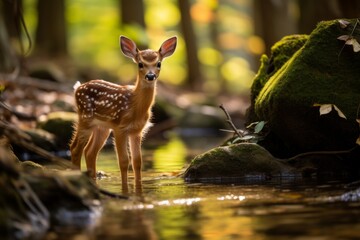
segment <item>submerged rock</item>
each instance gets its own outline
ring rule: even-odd
[[[280,176],[291,172],[291,168],[285,165],[280,161],[274,157],[265,149],[257,144],[249,143],[241,143],[228,146],[217,147],[209,151],[194,158],[184,174],[184,178],[189,182],[198,181],[208,178],[210,179],[221,178],[226,181],[226,178],[241,178],[249,176],[253,176],[261,178],[270,178],[273,176]]]

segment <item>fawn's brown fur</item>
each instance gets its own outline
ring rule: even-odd
[[[161,62],[164,58],[172,55],[175,50],[177,42],[177,38],[173,37],[167,40],[163,43],[158,51],[150,50],[138,50],[135,43],[126,37],[120,36],[120,44],[123,54],[132,59],[138,66],[138,73],[135,86],[131,85],[122,86],[101,80],[93,80],[82,85],[78,84],[74,86],[75,90],[75,97],[78,115],[78,119],[70,146],[72,163],[79,169],[82,155],[84,152],[87,168],[93,178],[96,178],[96,162],[99,152],[105,143],[111,131],[113,131],[115,144],[121,175],[123,188],[127,190],[127,174],[129,162],[129,158],[127,148],[129,143],[136,186],[141,186],[141,173],[142,161],[141,146],[142,138],[147,128],[151,114],[151,108],[154,102],[156,85],[156,81],[159,75],[161,66]]]

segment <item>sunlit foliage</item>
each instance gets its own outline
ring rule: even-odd
[[[121,54],[118,43],[119,35],[125,35],[133,39],[140,44],[147,45],[153,49],[157,49],[164,40],[170,36],[177,35],[179,40],[176,52],[171,59],[166,59],[161,75],[161,80],[169,84],[184,84],[187,77],[187,72],[185,52],[186,44],[180,31],[181,14],[176,0],[144,0],[146,28],[133,24],[121,24],[120,1],[110,0],[97,1],[93,0],[78,0],[76,1],[66,1],[66,14],[69,52],[77,66],[84,68],[92,66],[96,69],[107,71],[122,82],[128,82],[133,80],[137,70],[135,65]],[[217,92],[225,90],[236,93],[247,92],[251,83],[254,73],[251,67],[256,59],[253,55],[258,56],[264,52],[264,44],[262,39],[254,35],[253,25],[251,13],[252,9],[251,0],[236,1],[230,0],[219,1],[215,0],[192,0],[190,12],[193,22],[198,48],[197,54],[204,78],[203,88],[207,91]],[[33,37],[37,22],[36,13],[36,0],[26,0],[24,4],[26,22]]]

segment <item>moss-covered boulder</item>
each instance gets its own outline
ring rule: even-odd
[[[192,182],[210,180],[216,180],[228,181],[232,179],[234,180],[249,177],[253,177],[265,179],[270,178],[273,176],[280,176],[284,174],[287,174],[292,171],[291,168],[285,165],[280,161],[272,156],[267,150],[257,144],[249,143],[242,143],[228,146],[217,147],[203,154],[199,155],[193,159],[190,165],[184,174],[184,178],[188,181]]]
[[[259,120],[254,111],[255,101],[259,94],[261,90],[272,75],[273,76],[293,55],[297,51],[305,44],[309,37],[308,35],[290,35],[285,37],[271,47],[271,54],[270,58],[265,54],[261,56],[260,63],[260,67],[257,74],[254,79],[251,88],[251,105],[247,111],[247,126],[251,123]]]
[[[55,135],[57,144],[60,148],[67,148],[70,140],[72,136],[73,126],[74,122],[77,121],[77,114],[73,112],[54,112],[49,114],[48,114],[46,118],[39,122],[39,127],[44,130]]]
[[[349,25],[345,28],[336,20],[319,23],[316,28],[302,46],[298,44],[294,45],[295,52],[284,64],[281,60],[276,66],[283,65],[275,72],[275,57],[274,58],[274,70],[270,74],[263,71],[269,67],[263,63],[258,75],[258,81],[265,83],[258,94],[254,93],[254,106],[255,119],[268,121],[270,131],[269,135],[262,144],[273,154],[278,157],[288,157],[298,153],[319,150],[337,150],[348,149],[354,146],[356,140],[359,135],[359,126],[356,122],[360,96],[360,54],[353,51],[351,46],[344,46],[344,41],[336,39],[342,35],[350,35],[354,28],[356,20],[351,20]],[[340,118],[335,110],[323,116],[319,114],[319,107],[315,107],[314,104],[334,104],[344,113],[347,119]],[[358,26],[353,33],[355,37],[360,36],[360,27]],[[291,55],[291,51],[283,51],[288,52],[287,56]],[[286,56],[282,58],[286,60]]]

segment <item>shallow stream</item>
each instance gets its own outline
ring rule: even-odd
[[[250,239],[254,240],[271,239],[360,239],[360,202],[347,202],[339,200],[338,196],[346,192],[344,181],[311,179],[305,181],[297,178],[279,179],[268,182],[247,181],[246,183],[227,184],[205,183],[187,183],[177,175],[186,164],[189,153],[184,143],[178,138],[174,137],[166,144],[149,151],[145,154],[145,170],[143,176],[143,188],[141,192],[137,192],[131,183],[129,192],[130,200],[110,199],[104,199],[102,214],[90,229],[78,231],[61,231],[62,233],[53,234],[48,239],[190,239]],[[100,187],[116,193],[121,193],[121,188],[119,172],[113,150],[102,154],[98,162],[98,169],[103,171],[109,176],[97,181]]]

